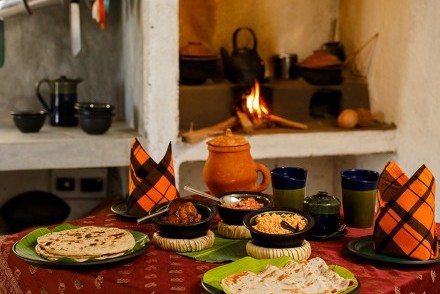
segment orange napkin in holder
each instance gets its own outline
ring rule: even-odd
[[[127,213],[135,215],[140,215],[150,211],[153,206],[159,203],[170,201],[180,196],[175,185],[175,177],[172,154],[171,143],[170,143],[162,160],[157,164],[142,147],[137,138],[134,138],[131,149],[129,171],[129,179],[128,188],[129,192],[127,200]]]
[[[435,215],[435,178],[426,166],[422,165],[411,178],[408,178],[396,163],[392,161],[388,162],[380,176],[378,184],[378,209],[376,221],[374,227],[374,241],[373,245],[376,252],[392,256],[407,258],[424,261],[438,257],[438,248],[436,232]]]

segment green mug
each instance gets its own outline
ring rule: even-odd
[[[342,200],[342,204],[345,222],[348,227],[365,228],[371,227],[373,223],[376,205],[377,193],[377,185],[379,177],[379,173],[375,171],[358,169],[349,169],[341,172]]]
[[[307,170],[297,167],[279,167],[271,170],[271,175],[273,195],[274,207],[281,207],[292,208],[296,209],[303,210],[305,195],[306,191],[305,191],[307,176]]]

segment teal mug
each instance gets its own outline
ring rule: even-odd
[[[379,173],[375,171],[362,169],[349,169],[341,172],[342,204],[344,216],[344,220],[347,226],[359,228],[368,228],[372,226],[375,212],[377,195],[377,186],[379,178]]]
[[[273,198],[275,207],[283,207],[292,208],[296,209],[303,210],[304,200],[306,191],[307,170],[299,167],[278,167],[271,170],[271,175],[273,194]]]

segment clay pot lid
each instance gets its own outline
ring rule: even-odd
[[[225,133],[225,135],[215,137],[206,143],[211,146],[226,147],[230,147],[241,146],[249,144],[247,140],[242,136],[238,135],[233,135],[231,129],[228,128]]]

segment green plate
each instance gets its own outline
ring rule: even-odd
[[[30,264],[41,267],[58,269],[67,268],[80,268],[85,267],[100,266],[125,262],[145,252],[148,247],[149,239],[147,235],[137,231],[129,231],[133,236],[136,243],[134,247],[123,255],[113,258],[106,259],[104,260],[90,259],[84,262],[77,262],[69,258],[62,258],[56,261],[50,261],[39,256],[34,249],[37,243],[37,238],[51,232],[55,232],[64,231],[64,230],[78,228],[79,226],[68,224],[62,224],[52,229],[41,227],[31,232],[13,245],[12,251],[17,257]]]
[[[424,261],[408,259],[409,258],[403,258],[386,255],[375,252],[373,246],[373,235],[356,238],[352,240],[347,243],[347,249],[354,254],[372,261],[383,263],[387,263],[399,265],[424,265],[435,264],[440,262],[440,258]]]
[[[269,264],[279,267],[282,267],[289,261],[293,259],[291,257],[285,256],[273,259],[256,259],[248,256],[236,261],[212,269],[206,272],[202,278],[202,286],[208,293],[215,294],[219,294],[224,293],[221,286],[221,280],[229,275],[247,270],[257,273],[262,271]],[[355,283],[349,289],[339,294],[358,293],[360,289],[360,283],[348,269],[337,265],[329,265],[329,268],[344,278],[352,279]]]

